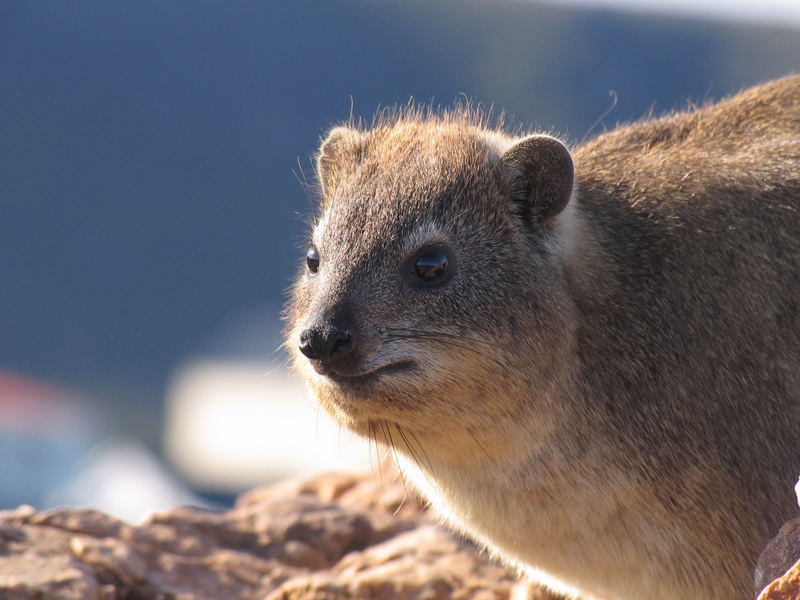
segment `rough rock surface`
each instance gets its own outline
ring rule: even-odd
[[[133,526],[91,509],[60,509],[42,512],[26,507],[0,513],[0,598],[12,600],[29,598],[133,600],[257,599],[286,600],[362,598],[412,600],[460,599],[490,600],[554,598],[517,582],[515,577],[468,543],[437,527],[398,482],[381,483],[368,476],[330,475],[258,489],[242,496],[234,508],[224,513],[183,507],[155,515],[140,526]]]
[[[770,541],[760,556],[755,573],[755,591],[763,590],[758,596],[758,600],[800,600],[800,517],[784,523],[777,536]],[[798,502],[800,506],[800,480],[795,490],[798,496]]]
[[[800,559],[800,517],[784,524],[776,537],[771,540],[762,553],[759,559],[755,574],[755,584],[756,590],[761,590],[771,582],[781,576]],[[800,598],[799,594],[794,598]]]
[[[758,597],[759,600],[798,600],[800,597],[800,560],[798,560],[786,573],[767,586]]]

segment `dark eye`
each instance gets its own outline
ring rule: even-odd
[[[312,273],[316,273],[319,268],[319,264],[320,260],[319,255],[315,247],[311,246],[308,250],[306,256],[306,261],[308,269]]]
[[[447,274],[450,261],[446,253],[441,249],[433,249],[422,252],[416,259],[414,266],[414,271],[419,279],[428,283],[444,282],[445,278]]]

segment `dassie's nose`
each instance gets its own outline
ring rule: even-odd
[[[333,326],[325,327],[311,327],[302,332],[300,336],[299,350],[308,358],[325,362],[345,356],[352,350],[354,345],[352,336],[349,332]]]

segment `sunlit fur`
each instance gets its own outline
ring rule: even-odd
[[[720,104],[619,128],[573,150],[576,189],[565,209],[544,219],[523,220],[514,181],[519,178],[505,158],[520,140],[470,108],[441,113],[415,107],[383,114],[367,127],[354,122],[333,130],[322,145],[318,161],[321,195],[318,218],[309,239],[320,251],[319,273],[299,273],[287,310],[287,348],[322,407],[344,426],[394,448],[405,473],[447,523],[546,584],[608,600],[750,599],[754,563],[764,544],[795,511],[789,493],[800,466],[800,79],[796,76],[749,90]],[[411,358],[419,363],[415,370],[388,373],[359,388],[319,375],[297,348],[300,333],[313,320],[328,319],[337,311],[348,312],[357,344],[349,360],[363,373]],[[403,266],[420,246],[436,243],[451,249],[456,275],[442,288],[415,288]]]

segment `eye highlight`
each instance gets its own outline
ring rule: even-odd
[[[429,252],[418,257],[414,265],[415,272],[420,279],[427,281],[432,281],[440,278],[444,276],[447,270],[449,263],[448,257],[441,251]]]
[[[310,246],[307,251],[306,257],[306,261],[307,267],[310,273],[317,273],[319,266],[320,260],[318,252],[314,246]]]
[[[450,280],[453,270],[454,265],[451,257],[452,253],[449,249],[441,246],[430,246],[423,248],[417,252],[411,260],[410,264],[413,281],[426,287],[436,287],[442,285]]]

